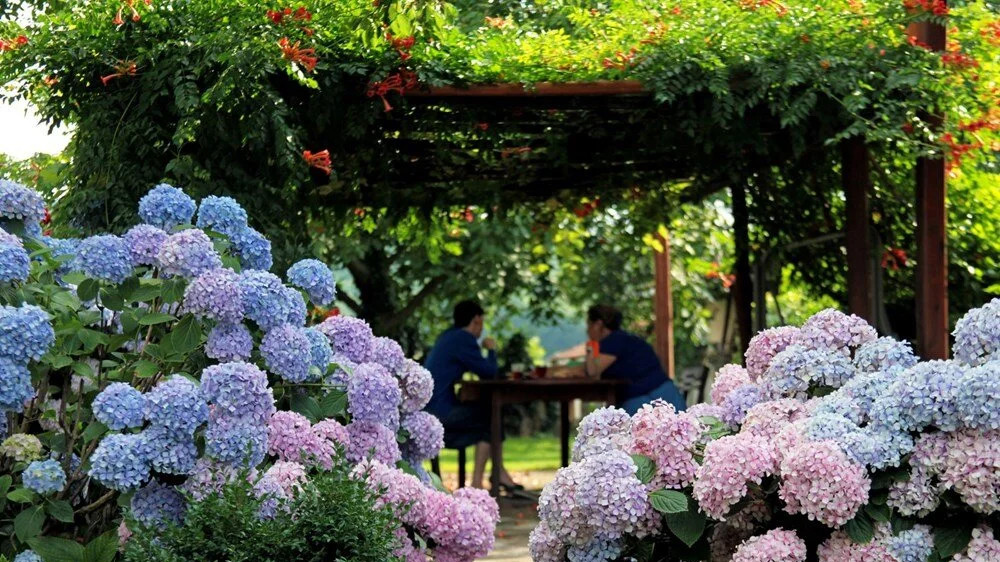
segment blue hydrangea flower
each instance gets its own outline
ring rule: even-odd
[[[186,501],[181,493],[171,486],[163,485],[155,480],[140,489],[133,495],[130,506],[132,516],[141,523],[148,526],[163,527],[168,523],[181,524],[186,510]]]
[[[396,378],[380,365],[373,363],[365,363],[357,366],[347,385],[348,409],[352,416],[353,421],[380,423],[390,428],[396,428],[399,424],[399,409],[402,399],[402,393]]]
[[[242,321],[244,313],[242,291],[239,282],[239,276],[231,270],[221,268],[205,272],[194,279],[185,289],[183,310],[194,314],[200,318],[207,318],[224,323],[237,323]]]
[[[115,382],[106,387],[93,401],[92,407],[95,418],[112,430],[140,427],[144,422],[145,398],[140,391],[128,384],[120,382]]]
[[[54,342],[55,336],[50,317],[46,311],[35,305],[23,305],[19,307],[13,307],[5,306],[0,309],[0,355],[18,362],[26,363],[31,359],[38,360],[45,354]]]
[[[854,423],[845,417],[838,414],[828,413],[812,415],[805,423],[805,434],[808,439],[813,441],[836,440],[851,432],[858,431],[860,428]]]
[[[606,562],[617,560],[620,556],[622,552],[622,542],[620,538],[611,538],[595,537],[586,544],[581,546],[575,545],[570,546],[567,551],[566,555],[568,562]]]
[[[132,257],[124,240],[118,236],[110,235],[98,235],[81,240],[71,267],[84,273],[89,277],[113,283],[120,283],[133,273]]]
[[[62,467],[58,461],[51,459],[39,460],[31,462],[22,474],[22,481],[25,487],[42,495],[59,492],[66,486],[66,475]]]
[[[285,287],[277,276],[264,271],[249,270],[240,273],[240,283],[246,317],[255,322],[261,329],[266,331],[287,323],[292,310]]]
[[[862,374],[850,380],[838,391],[851,398],[856,406],[862,413],[865,418],[869,417],[875,400],[885,395],[890,387],[895,381],[900,371],[893,370],[867,374]]]
[[[247,213],[234,198],[222,196],[206,196],[201,202],[198,211],[197,224],[199,228],[212,230],[216,232],[230,236],[247,226]]]
[[[51,257],[60,263],[57,273],[61,275],[72,271],[72,262],[74,261],[77,250],[82,240],[73,238],[61,239],[46,237],[43,240],[50,250]],[[61,279],[57,280],[62,284]]]
[[[722,406],[723,410],[721,422],[722,421],[731,427],[737,427],[742,424],[748,410],[754,406],[768,399],[767,392],[763,387],[752,383],[739,386],[732,390],[726,398]]]
[[[26,224],[31,223],[38,223],[45,218],[45,203],[41,196],[35,191],[13,181],[0,179],[0,218],[22,221]]]
[[[240,418],[221,417],[211,420],[205,433],[206,454],[219,461],[237,467],[247,466],[252,467],[259,465],[266,455],[268,432],[266,425]]]
[[[168,231],[179,225],[189,224],[196,210],[196,202],[180,189],[166,184],[158,184],[139,200],[139,216],[144,222]]]
[[[390,372],[395,373],[400,370],[405,359],[405,355],[400,345],[393,339],[386,337],[375,337],[372,342],[372,346],[369,353],[369,361],[377,363],[383,366]]]
[[[253,270],[268,271],[273,265],[270,241],[257,231],[249,227],[245,227],[230,235],[230,240],[235,254],[239,259],[242,267],[246,270]]]
[[[5,232],[0,229],[0,282],[25,281],[28,277],[30,270],[30,260],[28,254],[19,238]]]
[[[920,430],[932,424],[943,430],[953,430],[959,427],[959,419],[956,402],[956,393],[959,381],[964,374],[964,369],[955,361],[927,361],[919,364],[901,373],[885,395],[877,400],[873,409],[878,410],[881,416],[898,409],[900,428],[907,431]],[[880,417],[879,421],[884,427],[887,418]],[[884,401],[885,405],[878,405]]]
[[[311,354],[307,352],[311,347],[311,342],[304,329],[288,324],[284,324],[268,332],[263,338],[260,348],[260,352],[269,370],[287,381],[295,383],[305,382],[309,375],[309,368],[311,364]]]
[[[162,427],[152,426],[142,431],[141,435],[145,440],[150,462],[153,469],[161,473],[186,475],[193,471],[198,457],[198,451],[193,438],[180,436]]]
[[[196,277],[211,270],[221,268],[222,262],[211,240],[203,231],[196,229],[188,229],[169,236],[160,248],[157,258],[163,271],[169,275],[177,275],[188,278]]]
[[[163,229],[147,224],[138,224],[125,233],[123,237],[134,265],[141,265],[154,266],[158,265],[158,254],[168,235]]]
[[[843,388],[820,399],[811,413],[815,416],[821,414],[833,414],[845,417],[855,424],[861,425],[866,419],[866,412],[861,409],[856,400],[847,394],[842,392]]]
[[[337,366],[329,376],[325,379],[325,384],[342,387],[346,387],[348,381],[351,375],[356,369],[358,364],[352,361],[344,355],[335,353],[330,361]]]
[[[355,363],[367,363],[373,343],[374,335],[369,325],[362,319],[338,315],[326,319],[316,327],[320,332],[327,336],[335,353],[340,354]]]
[[[304,298],[300,292],[290,287],[284,287],[283,293],[284,299],[284,307],[287,311],[285,318],[285,323],[295,326],[300,327],[305,325],[307,317],[307,307]]]
[[[897,535],[888,539],[888,551],[900,562],[926,562],[932,553],[934,546],[934,538],[928,525],[916,525],[911,529],[902,531]]]
[[[1000,360],[986,363],[980,366],[968,370],[956,384],[955,405],[960,425],[973,429],[984,430],[993,430],[1000,429],[1000,376]]]
[[[290,284],[306,291],[309,295],[310,300],[317,305],[325,306],[333,302],[336,294],[336,288],[333,273],[327,265],[317,259],[304,259],[292,265],[287,272],[287,277]]]
[[[22,412],[26,401],[35,396],[35,390],[31,383],[31,376],[26,366],[5,357],[0,357],[0,411]]]
[[[853,362],[856,369],[861,373],[870,373],[897,370],[905,370],[917,364],[918,359],[914,354],[909,343],[897,340],[890,337],[882,337],[859,346],[855,354]]]
[[[149,456],[145,440],[139,434],[120,434],[114,433],[104,437],[91,457],[91,467],[88,474],[108,488],[121,492],[125,492],[137,488],[149,478],[150,470]]]
[[[326,336],[313,327],[303,329],[304,335],[310,340],[310,355],[311,359],[310,366],[318,369],[320,376],[325,375],[328,367],[332,360],[333,354],[329,341]]]
[[[209,333],[205,349],[206,355],[211,358],[221,361],[240,361],[250,358],[253,348],[253,341],[252,336],[246,326],[241,323],[235,324],[217,324]]]
[[[14,558],[13,562],[44,562],[44,560],[36,553],[32,550],[29,549],[21,552]]]
[[[955,340],[953,347],[954,357],[965,364],[973,366],[979,365],[998,357],[1000,349],[1000,298],[996,298],[982,307],[970,310],[957,322],[953,333]]]
[[[209,410],[197,386],[185,377],[179,375],[175,375],[170,378],[158,384],[146,394],[146,406],[145,413],[146,417],[152,424],[166,428],[178,436],[190,437],[200,425],[208,419]]]
[[[215,415],[246,418],[265,425],[275,411],[273,394],[268,385],[267,375],[255,365],[243,362],[230,362],[205,368],[201,375],[201,389],[204,399],[212,404]]]

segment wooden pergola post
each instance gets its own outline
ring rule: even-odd
[[[751,271],[749,255],[749,215],[746,196],[746,186],[739,181],[735,181],[731,189],[732,206],[734,219],[734,237],[736,257],[735,270],[736,279],[733,287],[736,312],[736,318],[739,331],[741,356],[745,352],[752,336],[752,310],[753,292]]]
[[[675,373],[672,286],[670,270],[671,262],[669,233],[664,234],[665,230],[657,233],[657,237],[664,251],[654,251],[655,290],[654,299],[656,351],[664,369],[670,379],[674,379]]]
[[[917,245],[917,277],[916,300],[917,344],[920,355],[926,359],[944,359],[948,358],[949,338],[948,300],[947,287],[948,265],[947,253],[946,168],[943,157],[927,158],[918,159],[916,170]],[[946,28],[926,21],[912,26],[910,32],[937,52],[946,49]],[[941,115],[930,114],[925,117],[936,130],[941,122]]]
[[[849,312],[875,324],[875,313],[873,305],[873,282],[871,236],[869,225],[869,216],[868,191],[870,184],[869,155],[868,149],[862,136],[844,140],[841,146],[842,152],[842,182],[846,200],[846,232],[848,307]]]

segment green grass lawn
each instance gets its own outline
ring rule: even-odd
[[[555,470],[559,468],[560,460],[560,448],[558,438],[553,436],[534,436],[530,437],[516,437],[508,438],[504,443],[504,464],[509,471]],[[457,472],[457,451],[453,449],[446,449],[441,452],[440,459],[442,473],[451,472]],[[473,467],[473,461],[474,447],[469,447],[466,451],[466,465],[467,473],[471,474]],[[489,462],[486,469],[489,470]]]

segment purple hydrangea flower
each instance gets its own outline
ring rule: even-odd
[[[310,367],[310,372],[314,366],[318,371],[320,376],[325,375],[328,367],[332,360],[333,354],[329,341],[326,336],[313,327],[303,329],[304,335],[310,340],[310,356],[311,360]],[[314,378],[311,371],[310,379]]]
[[[90,277],[113,283],[120,283],[133,273],[132,257],[124,240],[118,236],[110,235],[99,235],[87,238],[81,241],[72,264],[73,269],[81,271]]]
[[[306,291],[311,301],[320,306],[325,306],[333,302],[336,294],[336,287],[333,274],[329,267],[321,261],[313,259],[305,259],[297,262],[289,268],[286,275],[290,284]]]
[[[19,412],[23,411],[24,403],[35,396],[35,390],[31,383],[31,376],[27,367],[8,358],[0,356],[0,411],[8,411]]]
[[[397,380],[381,366],[373,363],[363,363],[356,368],[353,375],[349,380],[347,386],[348,408],[353,420],[385,424],[388,428],[396,428],[399,424],[399,409],[402,399],[401,391]]]
[[[278,411],[271,417],[268,427],[268,452],[276,456],[283,461],[293,461],[309,465],[319,465],[330,469],[334,452],[333,442],[322,437],[319,433],[314,431],[308,419],[298,413],[289,411]]]
[[[268,386],[267,375],[255,365],[243,362],[230,362],[205,368],[201,375],[201,391],[205,400],[212,404],[215,414],[233,417],[237,416],[251,419],[260,424],[265,424],[275,410],[272,390]]]
[[[766,392],[760,385],[750,383],[742,385],[736,388],[731,391],[722,405],[723,409],[721,422],[722,421],[731,427],[737,427],[742,424],[747,412],[754,406],[768,399]]]
[[[793,344],[798,335],[799,328],[790,326],[783,326],[763,330],[752,337],[745,352],[746,368],[751,378],[755,380],[765,373],[774,357],[789,346]]]
[[[195,212],[196,206],[195,201],[185,194],[181,189],[165,184],[158,184],[139,200],[139,216],[144,222],[168,231],[179,225],[189,224]]]
[[[133,495],[130,506],[132,516],[141,523],[149,526],[162,527],[169,523],[180,524],[186,511],[186,501],[181,493],[171,486],[163,485],[155,480],[140,489]]]
[[[66,475],[62,467],[58,461],[51,459],[45,460],[38,460],[31,462],[22,474],[22,482],[24,487],[42,495],[59,492],[66,486]]]
[[[167,233],[161,229],[147,224],[140,224],[131,228],[123,237],[134,265],[141,265],[154,266],[158,265],[158,259],[159,251],[168,237]]]
[[[240,274],[240,285],[243,297],[245,315],[265,331],[287,323],[292,310],[287,297],[286,288],[278,277],[265,271],[249,270]]]
[[[393,430],[379,423],[360,421],[355,420],[347,426],[349,437],[349,445],[346,452],[348,460],[354,463],[359,463],[369,458],[373,459],[393,467],[401,458],[401,453]]]
[[[223,417],[211,419],[205,432],[205,444],[206,454],[220,462],[237,467],[253,467],[259,465],[265,457],[268,444],[268,435],[267,426],[250,419]]]
[[[996,298],[983,306],[969,311],[957,322],[953,333],[955,340],[953,347],[953,353],[956,359],[970,366],[976,366],[998,357],[997,353],[1000,349],[1000,298]]]
[[[146,441],[146,447],[151,465],[154,470],[167,474],[190,474],[194,469],[199,454],[193,438],[180,436],[162,427],[152,426],[143,431],[141,435]]]
[[[45,218],[45,204],[40,194],[16,182],[0,179],[0,218],[23,221],[25,223],[38,223]]]
[[[208,357],[221,361],[240,361],[248,359],[252,353],[254,343],[251,333],[243,323],[234,324],[217,324],[209,333],[204,351]]]
[[[406,413],[412,413],[423,409],[429,402],[432,395],[434,382],[430,372],[417,362],[406,358],[397,373],[402,395],[401,412]]]
[[[333,444],[338,444],[342,447],[349,447],[350,437],[347,428],[334,419],[325,419],[313,425],[312,430],[315,435]]]
[[[32,359],[39,360],[48,350],[56,339],[49,314],[38,306],[25,304],[19,307],[3,306],[0,310],[0,356],[6,357],[16,362],[25,363]]]
[[[30,272],[30,260],[27,252],[24,248],[20,239],[13,235],[8,234],[0,229],[0,282],[23,281],[27,280]]]
[[[144,421],[145,399],[141,392],[127,383],[116,382],[109,385],[99,394],[94,399],[92,405],[93,414],[97,420],[112,430],[140,427]]]
[[[274,265],[271,253],[271,242],[255,229],[248,227],[238,229],[235,233],[230,234],[230,239],[234,252],[239,259],[242,267],[246,270],[268,271]]]
[[[239,281],[239,276],[231,270],[221,268],[208,271],[198,276],[186,287],[184,295],[183,311],[192,313],[201,318],[208,318],[223,323],[237,323],[242,321],[244,312],[242,293]]]
[[[383,366],[391,373],[395,373],[402,367],[405,355],[400,345],[393,339],[386,337],[374,337],[371,348],[369,352],[369,362],[373,362]]]
[[[110,434],[103,438],[91,457],[91,467],[88,474],[108,488],[121,492],[126,492],[136,488],[148,479],[150,471],[149,457],[145,441],[139,434]]]
[[[229,236],[247,227],[247,213],[234,198],[223,196],[206,196],[200,203],[196,224],[199,228],[211,230]]]
[[[146,417],[152,424],[166,428],[177,435],[190,437],[201,424],[207,421],[209,410],[197,386],[185,377],[179,375],[175,375],[159,383],[146,394],[146,406],[145,413]]]
[[[917,364],[918,360],[908,342],[900,341],[890,337],[882,337],[866,343],[859,347],[855,354],[853,362],[856,369],[862,373],[869,373],[898,370],[904,370]]]
[[[401,451],[404,458],[414,464],[436,457],[444,446],[444,429],[438,418],[427,412],[420,411],[410,414],[403,418],[401,424],[402,429],[408,433],[407,440],[401,445]]]
[[[624,450],[630,439],[631,419],[627,412],[615,407],[605,407],[594,410],[580,421],[573,447],[573,454],[574,460],[582,460],[588,453],[601,452],[611,449]],[[601,446],[595,448],[589,445],[599,441],[603,442]]]
[[[334,352],[338,354],[342,354],[350,360],[356,363],[362,363],[367,362],[373,343],[374,336],[370,327],[365,321],[358,318],[337,315],[326,319],[320,324],[315,327],[330,339]]]
[[[855,315],[848,315],[833,309],[826,309],[815,314],[807,320],[799,330],[795,343],[810,349],[824,349],[837,351],[849,356],[851,351],[866,343],[877,339],[877,331],[863,319]]]
[[[270,331],[264,336],[260,349],[261,354],[269,370],[289,382],[298,383],[304,382],[309,376],[309,369],[311,364],[310,341],[303,328],[296,327],[288,324],[284,324]]]
[[[198,229],[188,229],[171,235],[163,242],[157,257],[159,263],[164,273],[189,278],[196,277],[211,270],[221,268],[222,264],[221,258],[216,251],[210,238],[202,231]]]

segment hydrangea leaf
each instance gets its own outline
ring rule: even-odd
[[[865,544],[871,541],[874,537],[874,528],[872,520],[863,512],[859,512],[855,517],[846,523],[845,530],[850,539],[855,543],[861,544]]]
[[[637,472],[637,476],[643,484],[650,482],[655,475],[656,471],[655,463],[648,457],[643,455],[635,454],[631,456],[638,469]]]
[[[661,489],[650,493],[649,498],[652,507],[661,513],[667,514],[685,512],[688,508],[688,498],[684,493],[674,490]]]
[[[45,510],[54,518],[59,521],[67,523],[72,523],[74,520],[74,512],[69,502],[62,500],[57,500],[53,501],[45,501]]]
[[[952,556],[966,549],[971,539],[972,533],[972,526],[968,525],[961,525],[954,527],[937,527],[934,531],[934,547],[936,552],[943,559],[948,559]]]
[[[47,562],[78,562],[83,559],[85,550],[83,546],[76,542],[71,540],[48,536],[33,538],[27,541],[33,550]]]
[[[38,536],[42,529],[46,517],[42,506],[38,505],[34,505],[20,512],[14,519],[14,532],[18,539],[23,542]]]
[[[674,535],[689,547],[695,544],[701,537],[704,532],[706,524],[706,516],[695,509],[690,510],[678,513],[673,513],[666,515],[667,526]]]

